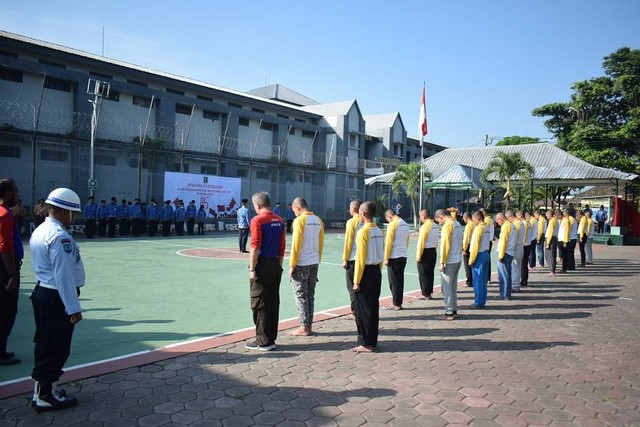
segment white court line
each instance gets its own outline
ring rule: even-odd
[[[176,246],[190,248],[198,248],[190,245],[179,244],[177,243],[163,242],[159,241],[141,240],[136,240],[140,242],[141,242],[157,244],[171,246]]]
[[[623,297],[619,297],[619,299],[624,300],[632,301],[632,300],[631,298]]]

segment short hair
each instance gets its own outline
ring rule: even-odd
[[[241,203],[245,204],[248,203],[248,199],[245,198],[241,200]]]
[[[506,220],[505,214],[501,213],[503,212],[499,212],[495,215],[495,219],[498,220],[498,219],[502,220]]]
[[[449,212],[445,209],[437,209],[434,215],[436,217],[440,216],[445,217],[449,217],[451,216]]]
[[[471,214],[468,212],[464,212],[463,215],[463,219],[471,219]]]
[[[258,207],[270,208],[271,206],[271,201],[268,193],[263,191],[264,192],[256,192],[252,197],[252,201],[253,203],[258,205]],[[276,205],[278,204],[277,202]]]
[[[487,214],[487,212],[485,208],[483,207],[479,209],[481,210],[480,211],[485,215]]]
[[[106,205],[106,200],[102,199],[101,202],[101,203],[105,203]]]
[[[394,216],[395,214],[395,212],[391,209],[387,209],[384,214],[385,218],[390,215],[390,216]]]
[[[375,216],[376,212],[376,207],[374,203],[369,201],[364,201],[366,202],[361,203],[359,207],[359,212],[362,212],[367,219],[371,219]]]
[[[16,186],[16,181],[12,178],[7,178],[0,180],[0,198],[4,197],[5,193],[9,192],[13,192]]]
[[[111,197],[111,201],[114,202],[112,201],[116,201],[118,200],[114,197]]]
[[[430,218],[430,211],[427,209],[422,209],[420,212],[420,214],[424,214],[426,218]]]
[[[514,217],[514,215],[513,211],[509,209],[505,211],[504,215],[507,219],[513,217]]]
[[[480,220],[480,221],[484,221],[484,215],[482,211],[480,210],[473,212],[472,217],[474,217]]]
[[[308,207],[307,201],[302,197],[300,196],[294,199],[291,205],[294,206],[299,206],[300,208],[307,209]]]
[[[353,201],[352,199],[349,205],[350,209],[351,210],[356,209],[354,210],[359,210],[359,208],[362,203],[362,201],[358,199],[354,199]]]

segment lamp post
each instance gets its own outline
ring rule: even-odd
[[[94,193],[97,188],[97,182],[95,178],[95,135],[99,118],[100,106],[103,98],[109,96],[110,85],[109,83],[89,78],[87,88],[87,93],[94,96],[94,100],[89,100],[93,107],[92,111],[90,140],[90,174],[88,185],[89,195],[94,197]]]

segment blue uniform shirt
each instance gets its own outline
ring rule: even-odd
[[[107,217],[110,218],[117,218],[118,216],[119,211],[119,207],[118,205],[114,203],[110,203],[107,207]]]
[[[197,222],[205,222],[207,214],[207,212],[203,209],[201,209],[197,211]]]
[[[188,205],[186,208],[186,214],[187,218],[195,218],[197,209],[196,209],[195,205]]]
[[[176,222],[177,221],[184,221],[186,217],[186,211],[184,207],[182,206],[177,207],[174,214]]]
[[[294,219],[295,216],[293,210],[290,208],[289,207],[286,211],[286,218],[287,220],[291,220]]]
[[[130,210],[129,206],[125,205],[120,205],[118,211],[118,216],[121,218],[130,218]]]
[[[241,228],[249,228],[249,209],[243,206],[237,210],[237,217],[238,227]]]
[[[103,219],[108,217],[108,208],[105,204],[105,206],[99,206],[97,209],[97,218],[99,219]]]
[[[85,205],[84,210],[84,215],[85,219],[96,219],[97,217],[98,206],[95,203],[91,204],[89,203]]]
[[[164,205],[161,209],[161,219],[164,221],[171,220],[173,217],[173,208],[169,205]]]
[[[44,223],[35,229],[30,240],[30,246],[33,268],[36,278],[40,282],[41,286],[57,290],[65,307],[65,312],[69,315],[81,312],[81,308],[77,288],[85,285],[85,274],[79,248],[70,234],[66,231],[58,220],[47,217]]]
[[[129,209],[131,218],[142,218],[142,206],[139,204],[134,204]]]
[[[152,204],[147,207],[147,216],[148,220],[159,220],[160,218],[160,207],[156,205]]]

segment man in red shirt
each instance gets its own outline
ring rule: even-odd
[[[18,202],[18,187],[13,179],[0,179],[0,365],[13,365],[21,362],[13,353],[6,351],[8,338],[14,325],[17,313],[18,303],[20,266],[24,254],[17,225],[10,210]]]
[[[276,348],[275,341],[277,337],[279,316],[279,289],[281,281],[283,260],[285,249],[285,224],[281,217],[271,211],[271,202],[267,192],[258,192],[253,195],[252,200],[257,216],[252,219],[250,225],[251,243],[249,269],[251,304],[254,323],[256,327],[256,340],[244,346],[249,349],[263,351],[269,351]]]

